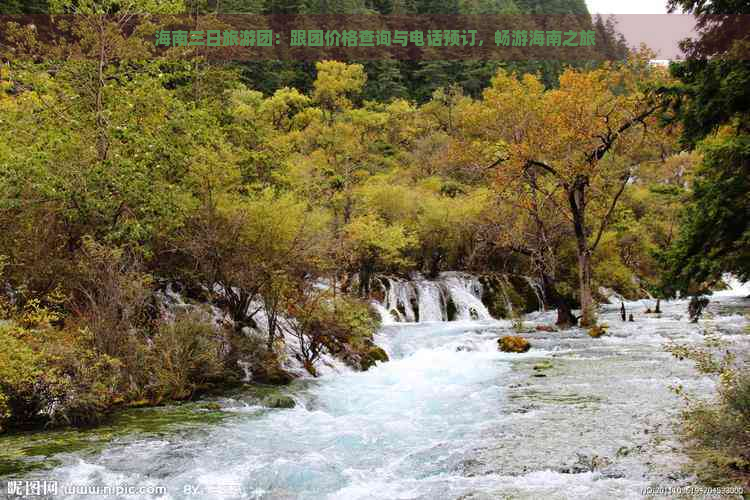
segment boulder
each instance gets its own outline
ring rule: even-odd
[[[509,352],[520,353],[527,352],[531,346],[528,340],[522,337],[518,336],[504,336],[498,340],[499,349],[504,352]]]
[[[373,366],[378,362],[386,362],[390,360],[386,352],[381,348],[377,346],[371,345],[367,352],[363,353],[360,362],[360,366],[363,371],[368,369]]]
[[[588,333],[590,337],[594,338],[598,338],[602,336],[606,333],[606,326],[595,325],[589,329]]]
[[[272,356],[267,356],[258,362],[252,364],[252,380],[258,383],[272,385],[286,385],[290,383],[294,380],[294,376],[282,368],[277,360]]]
[[[271,408],[294,408],[295,404],[294,400],[290,397],[285,395],[276,394],[267,396],[263,401],[264,406]]]

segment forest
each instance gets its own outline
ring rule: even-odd
[[[691,59],[663,67],[646,47],[630,48],[611,21],[592,19],[602,37],[603,61],[281,61],[210,63],[189,55],[180,59],[155,56],[155,48],[134,42],[118,33],[118,17],[127,9],[155,14],[280,13],[589,13],[583,0],[363,0],[171,1],[57,0],[25,2],[0,1],[2,15],[75,12],[73,50],[89,57],[68,59],[54,41],[40,39],[32,27],[6,20],[0,30],[0,431],[99,424],[116,410],[187,400],[243,384],[249,372],[258,384],[288,384],[296,377],[282,366],[287,349],[314,378],[326,353],[339,356],[354,369],[365,370],[389,357],[373,340],[382,320],[371,308],[371,301],[384,299],[383,278],[436,277],[448,270],[477,275],[488,290],[504,290],[483,300],[494,318],[516,320],[538,308],[524,279],[537,282],[556,329],[598,328],[599,308],[613,293],[626,300],[698,297],[723,287],[726,273],[750,281],[750,65],[746,62],[747,32],[718,58],[715,36],[723,27],[706,24],[700,38],[684,45]],[[747,372],[733,369],[734,379],[723,394],[741,424],[731,432],[736,470],[747,472],[750,449]],[[672,6],[696,15],[749,13],[747,4],[672,0]],[[174,289],[191,305],[183,311],[164,312]],[[154,31],[147,14],[140,29]]]

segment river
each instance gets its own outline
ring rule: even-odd
[[[685,301],[662,303],[662,315],[643,314],[650,301],[627,303],[636,321],[621,323],[617,305],[604,307],[600,320],[609,325],[609,334],[596,340],[577,328],[563,332],[528,332],[533,349],[523,355],[498,352],[497,337],[513,332],[511,322],[488,320],[389,324],[375,338],[392,359],[362,373],[330,370],[321,378],[296,381],[287,391],[298,403],[293,409],[264,409],[250,393],[214,399],[221,411],[206,410],[200,403],[131,413],[126,424],[96,430],[52,432],[0,438],[0,449],[6,446],[5,478],[54,480],[59,493],[71,485],[149,487],[160,494],[146,493],[118,498],[400,499],[588,498],[641,498],[644,487],[695,484],[683,467],[686,459],[674,432],[681,401],[668,387],[677,384],[709,395],[713,382],[697,374],[689,361],[678,362],[662,349],[667,342],[700,343],[707,331],[716,331],[739,346],[749,346],[747,289],[717,295],[698,326],[687,322]],[[553,312],[539,312],[525,317],[525,328],[554,322]],[[163,425],[147,425],[157,414],[163,417]],[[81,493],[70,492],[66,498],[83,498]],[[88,496],[84,498],[115,498],[119,495]]]

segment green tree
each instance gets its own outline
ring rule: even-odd
[[[415,242],[414,238],[408,234],[402,224],[388,224],[374,214],[367,214],[353,218],[344,228],[342,256],[348,263],[349,267],[359,273],[360,292],[364,297],[369,294],[370,279],[375,271],[398,268],[409,263],[405,253]]]
[[[673,74],[681,82],[671,90],[676,118],[684,126],[683,143],[703,153],[703,162],[696,172],[692,193],[685,211],[684,224],[679,237],[670,250],[662,256],[666,270],[664,280],[667,291],[698,291],[719,278],[722,272],[733,272],[743,279],[750,279],[750,202],[747,197],[750,175],[750,65],[745,58],[750,37],[740,23],[738,14],[750,14],[750,6],[743,2],[700,2],[693,0],[674,0],[669,3],[671,9],[681,9],[696,16],[699,36],[695,39],[683,41],[682,46],[691,60],[670,66]],[[722,58],[711,59],[721,53]]]

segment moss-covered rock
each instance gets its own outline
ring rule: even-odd
[[[388,362],[389,358],[386,352],[371,341],[365,341],[360,343],[352,344],[347,345],[344,353],[340,353],[339,356],[346,364],[356,370],[365,371],[374,366],[379,362]]]
[[[526,279],[520,276],[512,275],[485,275],[480,278],[483,288],[482,301],[492,316],[496,318],[509,318],[513,313],[518,314],[531,312],[537,309],[540,305],[536,295]]]
[[[447,317],[448,321],[454,321],[457,317],[458,309],[449,294],[446,299],[446,309]],[[493,313],[490,311],[491,315]]]
[[[378,362],[386,362],[390,360],[386,352],[381,348],[375,345],[373,345],[362,357],[360,364],[362,370],[366,370],[373,366]]]
[[[552,363],[549,361],[545,360],[533,366],[533,369],[538,372],[550,369],[553,367]]]
[[[284,395],[276,394],[267,396],[263,401],[264,406],[271,408],[284,408],[286,409],[295,407],[295,401],[291,397]]]
[[[508,307],[508,300],[504,288],[496,276],[483,276],[479,278],[483,287],[482,302],[494,318],[507,318],[510,314]]]
[[[258,383],[272,385],[286,385],[290,383],[294,380],[294,376],[282,368],[275,356],[268,355],[252,363],[252,380]]]
[[[595,325],[589,329],[588,333],[590,337],[594,338],[598,338],[602,336],[606,333],[606,326],[602,325]]]
[[[518,336],[504,336],[498,340],[499,349],[504,352],[509,352],[520,353],[527,352],[531,346],[529,341],[522,337]]]
[[[511,275],[506,279],[510,285],[509,298],[513,306],[515,312],[529,313],[534,311],[543,307],[543,304],[539,304],[539,299],[535,291],[529,283],[527,279],[522,276],[516,275]]]

